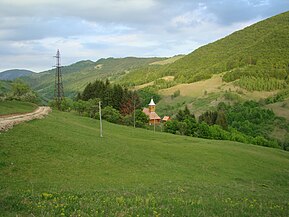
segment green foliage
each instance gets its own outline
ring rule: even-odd
[[[207,111],[199,116],[199,120],[198,124],[193,116],[186,106],[184,110],[179,110],[176,116],[176,120],[168,121],[165,125],[164,131],[170,133],[210,139],[238,141],[238,142],[247,143],[269,147],[280,148],[284,142],[280,140],[278,145],[278,141],[270,137],[270,133],[273,129],[275,125],[289,132],[289,127],[288,129],[282,125],[288,125],[286,121],[276,117],[272,111],[261,107],[258,103],[252,101],[248,101],[242,104],[239,103],[232,106],[227,105],[223,102],[218,105],[217,111]]]
[[[199,123],[205,122],[207,124],[211,126],[214,125],[218,125],[224,129],[227,129],[228,127],[227,119],[225,114],[224,110],[220,110],[218,111],[207,111],[199,116]]]
[[[118,82],[127,86],[134,86],[147,83],[153,81],[154,81],[162,77],[160,70],[162,69],[162,66],[160,65],[149,65],[147,66],[141,67],[137,69],[133,70],[129,73],[125,75],[121,78],[118,81]]]
[[[73,104],[74,111],[75,110],[80,114],[78,115],[82,115],[85,111],[87,107],[87,101],[79,100],[78,101],[74,101]]]
[[[228,106],[225,111],[227,118],[228,124],[239,131],[245,134],[253,137],[258,136],[262,136],[267,137],[273,128],[275,117],[274,113],[271,110],[262,108],[259,105],[259,104],[253,101],[248,101],[242,104],[237,104],[233,106]]]
[[[7,88],[11,88],[10,91],[4,91],[7,92],[0,95],[0,96],[2,100],[15,100],[28,102],[35,103],[39,103],[40,101],[40,100],[37,93],[32,90],[28,85],[21,80],[19,79],[17,79],[10,83],[9,84],[10,87]],[[5,84],[8,85],[5,82],[3,87],[5,88]]]
[[[31,89],[27,84],[22,81],[18,79],[16,80],[12,83],[12,92],[13,96],[18,97],[20,97],[26,94],[31,91]]]
[[[138,107],[140,104],[140,100],[136,92],[130,91],[127,89],[119,85],[111,85],[108,81],[108,80],[105,82],[97,80],[93,83],[89,83],[85,88],[82,94],[81,95],[81,99],[84,100],[96,99],[97,97],[101,102],[102,100],[102,106],[105,107],[110,106],[119,111],[124,116],[132,113],[135,107]]]
[[[74,101],[73,103],[72,99],[68,98],[64,98],[59,102],[56,100],[52,100],[48,102],[48,105],[53,108],[55,109],[59,109],[60,111],[64,111],[68,112],[72,110],[74,107]]]
[[[139,127],[144,128],[147,124],[149,120],[148,116],[143,112],[141,111],[143,110],[137,109],[135,112],[135,121],[136,127]]]
[[[103,109],[102,110],[102,115],[103,119],[109,121],[107,122],[116,123],[120,123],[122,118],[120,112],[112,107],[111,106],[107,106]]]
[[[177,114],[176,115],[176,120],[181,122],[186,120],[186,119],[190,120],[194,122],[196,122],[195,117],[195,115],[190,112],[187,106],[185,106],[184,110],[179,110]]]
[[[0,80],[0,99],[4,99],[6,95],[10,92],[11,92],[12,86],[12,82],[10,81],[6,81]]]
[[[287,98],[289,98],[289,89],[285,90],[284,90],[277,93],[276,95],[266,98],[265,101],[266,104],[270,104],[278,102],[282,102],[283,101]]]
[[[155,103],[158,103],[160,101],[161,97],[160,95],[148,88],[143,88],[145,89],[138,90],[137,93],[139,95],[140,99],[140,106],[141,108],[146,107],[147,107],[148,103],[149,101],[150,103],[150,99],[153,98]]]
[[[237,82],[236,80],[235,84],[241,87],[250,91],[271,91],[275,90],[282,89],[286,88],[288,86],[286,82],[284,80],[280,80],[273,78],[268,79],[270,78],[251,77],[241,77]]]

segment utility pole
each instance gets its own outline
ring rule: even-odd
[[[101,110],[101,101],[99,101],[99,112],[100,126],[100,137],[103,137],[102,132],[102,123]]]
[[[58,49],[57,52],[56,56],[54,56],[56,59],[56,66],[55,81],[54,98],[56,102],[58,110],[61,110],[61,102],[63,101],[64,97],[63,85],[62,80],[61,68],[60,57],[60,53]]]
[[[133,97],[134,103],[133,101],[134,105],[134,129],[135,127],[135,120],[136,122],[135,117],[135,96]]]
[[[155,116],[154,118],[154,134],[155,132]]]

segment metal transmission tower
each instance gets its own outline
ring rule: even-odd
[[[55,83],[54,96],[55,100],[58,110],[61,110],[61,103],[64,99],[64,95],[62,79],[61,68],[60,57],[60,53],[58,49],[55,57],[56,59],[56,64]]]

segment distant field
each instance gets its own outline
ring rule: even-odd
[[[87,118],[79,117],[69,113],[62,113],[53,111],[47,118],[20,124],[8,132],[0,134],[0,216],[7,216],[163,216],[289,216],[289,153],[281,150],[249,145],[233,142],[207,140],[155,132],[116,125],[104,122],[104,138],[99,138],[99,121]]]
[[[163,97],[157,106],[160,113],[165,115],[167,114],[169,115],[174,114],[186,104],[193,113],[199,115],[204,112],[210,109],[214,109],[220,101],[227,102],[251,100],[257,100],[264,99],[277,93],[277,91],[247,91],[239,87],[235,86],[231,83],[223,82],[222,79],[223,74],[213,75],[210,79],[187,84],[179,84],[175,86],[165,89],[161,89],[158,93]],[[180,91],[180,96],[172,99],[171,97],[176,91]],[[145,87],[153,83],[147,83],[138,87]]]
[[[37,105],[30,103],[26,102],[14,101],[0,101],[0,115],[5,115],[19,113],[25,113],[34,111],[37,107]]]
[[[272,109],[277,116],[283,117],[287,119],[288,121],[289,119],[289,99],[286,100],[282,102],[279,102],[267,105],[266,106],[267,108]]]

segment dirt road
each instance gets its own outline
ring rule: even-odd
[[[40,119],[47,115],[51,110],[51,108],[46,106],[41,106],[33,112],[24,114],[18,114],[6,117],[0,117],[0,131],[6,131],[10,129],[15,125],[23,122],[28,121],[35,119]]]

